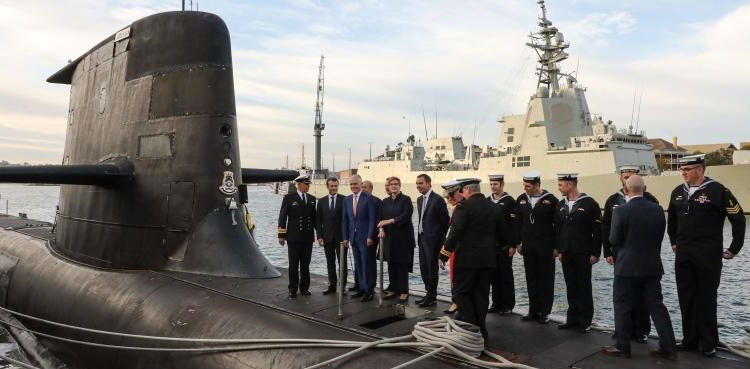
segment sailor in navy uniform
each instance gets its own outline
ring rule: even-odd
[[[456,253],[454,261],[456,265],[454,270],[455,300],[458,307],[457,320],[477,325],[485,339],[489,338],[485,323],[489,301],[490,281],[496,266],[496,259],[498,239],[503,240],[507,237],[507,231],[495,205],[490,202],[481,194],[479,184],[482,180],[475,178],[457,179],[462,194],[466,200],[456,207],[453,214],[453,221],[443,247],[440,251],[440,267],[444,268],[445,263],[450,259],[452,252]],[[506,246],[508,241],[501,241],[501,245]]]
[[[514,278],[512,266],[513,257],[516,252],[516,246],[519,242],[516,235],[516,224],[517,220],[515,199],[504,190],[504,175],[500,174],[489,175],[491,193],[488,198],[492,203],[497,205],[500,212],[500,216],[504,220],[508,233],[507,237],[508,245],[500,245],[500,240],[498,240],[497,258],[497,267],[491,281],[492,297],[492,304],[488,311],[491,313],[498,313],[502,315],[511,313],[515,305],[515,293]]]
[[[622,187],[608,198],[605,203],[603,214],[601,222],[602,226],[603,253],[608,264],[614,265],[616,252],[612,248],[612,244],[609,239],[613,210],[616,208],[625,204],[627,200],[627,196],[625,193],[625,183],[632,175],[639,174],[640,170],[638,166],[622,166],[619,170]],[[632,338],[640,343],[646,343],[651,329],[651,323],[647,303],[641,293],[632,294],[635,298],[631,315],[632,321]],[[653,195],[648,192],[644,192],[643,198],[658,205],[658,201]]]
[[[741,206],[729,189],[705,175],[705,155],[695,155],[681,158],[679,164],[685,183],[678,186],[671,193],[668,211],[668,222],[667,231],[672,247],[676,254],[675,261],[675,269],[677,289],[682,317],[683,339],[677,350],[700,350],[706,356],[714,356],[719,343],[717,321],[717,292],[720,282],[722,266],[722,259],[732,259],[739,252],[743,245],[746,223]],[[732,230],[732,242],[727,250],[723,250],[723,228],[726,217],[730,221]]]
[[[557,204],[556,219],[557,246],[562,265],[567,292],[568,309],[566,323],[559,325],[559,329],[577,329],[584,333],[590,330],[594,312],[591,279],[592,266],[599,261],[601,250],[601,213],[599,205],[594,199],[578,191],[577,184],[577,173],[563,173],[558,175],[558,188],[564,198]]]
[[[294,180],[297,190],[284,196],[281,206],[278,223],[278,234],[279,244],[283,246],[288,243],[289,269],[289,296],[293,298],[297,296],[298,288],[301,295],[310,295],[309,288],[310,282],[309,265],[311,260],[312,248],[316,223],[316,198],[308,193],[311,181],[309,175],[303,173]]]
[[[521,318],[522,321],[537,321],[543,324],[550,322],[548,316],[551,312],[554,298],[555,258],[557,254],[554,226],[558,199],[552,194],[541,188],[541,174],[535,170],[523,174],[523,184],[525,192],[517,198],[517,232],[520,243],[517,247],[518,252],[522,254],[523,258],[529,301],[529,313]]]

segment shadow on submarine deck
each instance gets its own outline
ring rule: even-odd
[[[417,321],[432,317],[439,317],[448,304],[442,301],[428,310],[417,307],[413,295],[405,305],[393,300],[385,300],[382,307],[378,307],[377,297],[365,304],[344,295],[343,318],[338,317],[338,295],[321,295],[328,283],[326,276],[311,274],[311,296],[299,296],[293,299],[288,297],[286,269],[278,268],[282,273],[282,277],[270,279],[244,279],[210,276],[176,272],[152,271],[158,274],[249,302],[284,311],[294,316],[345,329],[371,339],[408,335]],[[565,368],[610,368],[614,369],[637,368],[647,369],[656,368],[680,369],[685,368],[739,369],[749,367],[750,361],[721,351],[715,359],[706,358],[696,352],[681,353],[677,362],[670,362],[651,358],[647,351],[658,349],[657,340],[653,339],[643,345],[633,344],[633,359],[612,358],[599,353],[600,346],[612,344],[611,332],[593,331],[587,334],[558,330],[555,323],[545,324],[520,322],[517,315],[506,315],[488,314],[487,324],[490,335],[487,345],[490,350],[513,361],[544,369]],[[48,223],[13,217],[0,216],[0,228],[6,229],[11,228],[18,232],[44,240],[52,239],[51,229]]]

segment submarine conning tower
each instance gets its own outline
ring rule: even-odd
[[[71,84],[67,134],[62,165],[55,168],[62,171],[77,167],[114,169],[109,172],[131,173],[104,184],[62,184],[51,249],[67,258],[91,266],[122,269],[161,269],[231,277],[268,278],[280,275],[261,253],[244,223],[244,209],[241,205],[242,181],[253,182],[253,175],[264,177],[259,181],[293,177],[297,173],[265,173],[241,168],[239,153],[230,41],[227,26],[217,15],[201,12],[166,12],[143,18],[109,37],[50,77],[47,82]]]

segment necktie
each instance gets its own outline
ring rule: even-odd
[[[353,214],[355,218],[357,216],[357,212],[358,198],[359,195],[354,195],[353,208]]]
[[[420,213],[419,224],[418,229],[418,233],[423,233],[423,221],[422,221],[426,208],[427,201],[427,197],[424,195],[422,195],[422,209]]]
[[[335,206],[335,198],[334,196],[330,196],[329,207],[330,210],[334,210]]]

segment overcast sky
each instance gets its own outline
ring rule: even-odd
[[[373,143],[373,154],[406,138],[409,130],[424,138],[422,111],[427,115],[429,136],[435,135],[435,115],[440,135],[462,134],[466,143],[498,146],[500,115],[522,113],[535,87],[534,54],[525,44],[529,32],[536,30],[537,0],[457,1],[453,0],[343,1],[220,1],[206,0],[197,3],[201,9],[223,17],[231,33],[238,119],[243,167],[279,167],[288,153],[291,164],[299,164],[301,145],[305,143],[308,166],[312,164],[314,109],[318,60],[323,53],[326,59],[323,153],[325,166],[330,168],[335,153],[337,171],[347,166],[347,149],[352,148],[353,165],[369,155],[369,143]],[[678,138],[684,144],[750,141],[750,104],[748,99],[750,47],[750,1],[660,0],[547,0],[548,16],[571,43],[569,60],[563,63],[563,71],[578,69],[581,83],[586,86],[589,108],[624,128],[629,125],[634,92],[643,93],[640,126],[651,137]],[[0,0],[0,160],[37,163],[60,163],[63,151],[70,86],[47,84],[44,79],[106,37],[145,15],[180,8],[180,1],[114,1],[96,0],[20,1]]]

